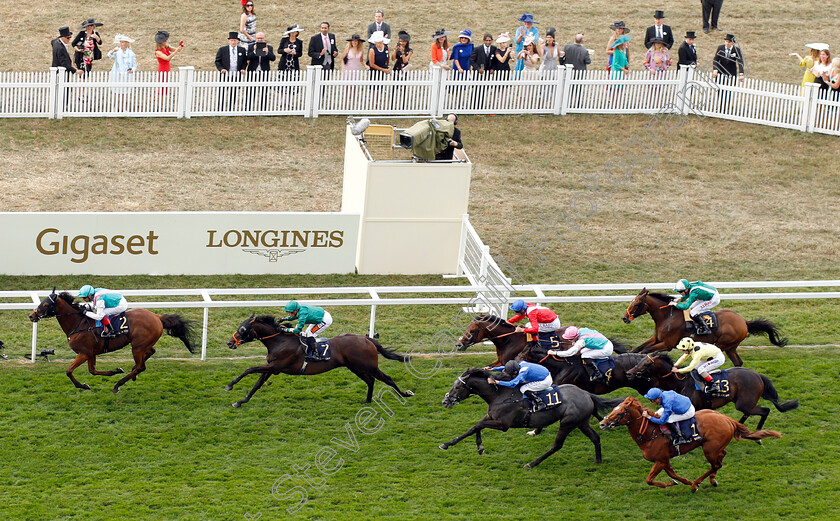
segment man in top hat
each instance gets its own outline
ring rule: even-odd
[[[735,36],[731,34],[727,34],[724,38],[724,45],[720,45],[717,49],[713,62],[713,77],[716,78],[721,74],[725,77],[738,76],[738,81],[743,81],[744,75],[744,62],[742,53],[739,47],[735,46]]]
[[[514,52],[514,56],[518,56],[522,49],[523,51],[525,39],[530,36],[535,43],[539,38],[539,30],[533,25],[540,23],[535,21],[532,14],[525,13],[517,20],[523,24],[516,30],[514,39],[515,45]],[[524,69],[524,60],[520,59],[516,59],[515,71],[520,71]]]
[[[655,10],[654,17],[655,24],[652,26],[647,28],[645,38],[645,49],[651,49],[653,38],[660,38],[663,42],[666,48],[670,50],[674,42],[673,34],[672,34],[670,26],[664,24],[664,11],[660,10]]]
[[[83,22],[78,28],[80,31],[73,40],[71,44],[75,51],[74,58],[75,68],[82,69],[86,72],[90,72],[93,61],[102,59],[102,54],[99,46],[102,42],[101,37],[95,29],[103,24],[95,21],[95,19],[91,18]]]
[[[701,0],[702,11],[703,29],[704,33],[708,34],[710,31],[710,20],[711,22],[711,28],[720,31],[722,30],[718,26],[718,21],[723,0]]]
[[[64,67],[67,73],[74,73],[78,75],[83,75],[85,71],[74,67],[69,55],[70,43],[72,37],[72,33],[68,26],[59,28],[59,36],[51,41],[52,53],[52,60],[51,67]]]
[[[382,31],[385,38],[390,39],[391,28],[390,28],[389,24],[384,22],[384,14],[382,10],[376,10],[374,16],[375,19],[373,23],[369,24],[367,31],[367,38],[368,42],[375,31]],[[373,44],[370,45],[372,48]]]
[[[324,70],[334,70],[334,60],[338,53],[335,41],[335,35],[329,32],[330,24],[325,21],[320,24],[320,32],[312,36],[309,43],[308,54],[311,58],[311,65],[321,65]]]
[[[678,66],[683,65],[691,66],[692,65],[696,66],[697,62],[697,56],[695,46],[695,31],[686,31],[685,39],[678,50]]]
[[[239,46],[240,40],[239,41],[238,31],[230,31],[228,38],[228,45],[220,47],[216,55],[215,62],[215,66],[222,76],[221,80],[234,81],[238,81],[239,77],[245,74],[247,70],[247,50]],[[227,109],[232,108],[235,103],[236,97],[236,87],[220,87],[219,98],[219,109],[222,110],[226,94],[229,94]]]

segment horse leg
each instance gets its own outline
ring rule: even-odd
[[[669,487],[678,484],[673,481],[669,483],[661,482],[654,481],[654,478],[664,469],[668,466],[670,466],[670,461],[668,460],[663,461],[656,461],[649,474],[646,479],[646,483],[649,485],[655,486],[663,488]]]
[[[532,436],[540,435],[543,429],[542,427],[539,427],[537,428],[527,432],[527,435]]]
[[[477,449],[479,455],[483,455],[485,451],[485,449],[482,443],[481,432],[480,430],[475,433],[475,437]]]
[[[131,372],[117,382],[112,390],[113,394],[117,394],[120,390],[120,387],[126,383],[129,379],[136,380],[137,375],[146,369],[145,362],[148,358],[148,350],[133,349],[133,356],[135,361],[135,365]]]
[[[87,384],[81,384],[73,375],[73,371],[79,366],[87,359],[86,355],[79,353],[67,369],[66,373],[76,388],[90,390],[90,386]]]
[[[600,437],[594,429],[590,426],[587,418],[578,428],[590,439],[595,447],[595,463],[602,463],[602,457],[601,448]]]
[[[678,481],[686,485],[691,485],[691,481],[685,478],[678,476],[675,471],[669,460],[664,468],[667,474],[674,480],[671,484],[677,484],[676,482]]]
[[[237,377],[232,380],[225,388],[226,391],[231,391],[235,385],[240,381],[246,376],[253,373],[261,373],[269,371],[273,368],[270,364],[265,364],[261,366],[255,366],[247,369],[241,374]]]
[[[726,453],[726,450],[722,447],[715,449],[704,447],[704,452],[708,462],[710,463],[710,469],[691,483],[691,491],[696,492],[699,487],[699,484],[707,477],[712,476],[716,476],[717,471],[722,467],[722,460]],[[709,479],[715,487],[717,483],[715,480]]]
[[[636,353],[641,352],[656,342],[655,337],[651,337],[651,338],[647,340],[640,345],[633,349],[631,352]]]
[[[266,382],[271,375],[271,372],[263,372],[260,376],[255,384],[252,388],[246,395],[244,398],[232,404],[233,408],[238,408],[243,404],[248,402],[256,391]]]
[[[103,376],[113,376],[117,374],[121,374],[125,372],[122,368],[117,368],[116,370],[108,371],[97,371],[95,367],[96,363],[96,357],[92,355],[87,361],[90,374],[94,375]]]
[[[736,345],[724,351],[729,358],[732,362],[734,366],[739,367],[743,366],[743,362],[737,352],[737,345]]]
[[[376,370],[373,374],[374,377],[379,380],[395,389],[401,396],[405,397],[409,397],[414,396],[413,392],[409,390],[402,392],[398,387],[391,377],[381,371],[380,369],[376,368]],[[370,393],[368,399],[370,402]]]
[[[501,430],[506,430],[506,426],[497,420],[490,419],[486,414],[478,423],[469,429],[463,434],[448,442],[443,443],[438,447],[442,450],[446,450],[450,447],[458,443],[464,439],[480,431],[485,428],[489,428]]]
[[[718,483],[716,479],[716,475],[722,466],[722,461],[727,453],[726,449],[722,449],[720,456],[718,459],[718,463],[717,468],[709,476],[709,480],[712,486],[717,487]]]
[[[757,426],[756,430],[761,430],[770,412],[769,408],[758,406],[757,405],[749,410],[745,411],[738,409],[743,412],[743,416],[738,422],[744,424],[745,422],[750,416],[754,415],[761,416]]]
[[[559,430],[554,442],[548,451],[536,459],[524,465],[524,468],[532,468],[538,465],[549,456],[561,449],[568,434],[576,428],[577,426],[565,424],[561,422]]]

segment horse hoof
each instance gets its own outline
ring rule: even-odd
[[[122,368],[118,368],[115,370],[115,374],[124,374],[125,372]]]
[[[439,449],[443,450],[447,450],[448,448],[448,446],[444,443],[439,445]]]
[[[112,389],[112,393],[114,394],[118,394],[120,392],[120,388],[118,387],[116,387]]]
[[[537,430],[535,429],[530,431],[527,431],[526,435],[533,436],[537,435]]]
[[[239,402],[235,402],[231,405],[235,408],[239,408],[241,405]]]
[[[410,397],[415,395],[415,393],[413,391],[407,390],[404,394],[405,397]]]
[[[692,485],[691,490],[692,493],[696,493],[698,489],[699,488],[695,485]]]
[[[528,463],[524,465],[523,464],[523,468],[529,469],[533,468],[533,467],[532,463]]]
[[[485,448],[482,446],[478,448],[478,453],[479,455],[483,455],[485,452]]]
[[[82,384],[81,388],[85,390],[91,390],[91,388],[88,384],[84,383],[86,384]]]
[[[231,391],[233,390],[233,386],[232,385],[228,385],[223,389],[226,391]]]
[[[718,481],[715,479],[711,479],[710,482],[713,487],[717,487],[718,485]]]

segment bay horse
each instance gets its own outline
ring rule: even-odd
[[[456,404],[473,394],[480,396],[488,405],[487,413],[480,421],[460,436],[439,445],[440,449],[445,450],[475,433],[478,453],[483,455],[484,449],[481,439],[481,430],[487,428],[506,431],[511,428],[543,428],[559,421],[560,425],[558,433],[550,449],[538,458],[524,465],[525,468],[532,468],[538,465],[549,456],[561,449],[567,436],[576,429],[581,430],[592,442],[595,447],[595,462],[602,463],[600,437],[589,424],[589,418],[599,411],[606,410],[621,402],[621,399],[608,400],[584,391],[573,385],[560,386],[563,402],[558,406],[537,412],[531,412],[527,402],[517,388],[509,388],[488,383],[488,377],[494,373],[481,369],[469,369],[457,378],[443,400],[442,405],[447,408],[451,408]]]
[[[56,294],[53,288],[53,292],[42,301],[35,310],[30,313],[29,318],[33,323],[45,318],[56,317],[67,338],[69,346],[77,355],[65,372],[76,388],[90,390],[90,386],[79,382],[73,375],[73,371],[87,360],[90,375],[111,376],[124,373],[122,368],[110,371],[96,371],[96,356],[121,349],[130,344],[135,364],[131,372],[117,382],[111,391],[116,394],[129,379],[136,380],[137,375],[146,369],[145,363],[155,352],[154,346],[166,330],[167,334],[181,340],[190,352],[194,353],[193,345],[193,330],[190,321],[176,314],[159,315],[142,308],[129,309],[126,313],[130,333],[111,338],[101,338],[97,332],[95,321],[84,314],[84,310],[74,302],[75,297],[66,292]]]
[[[224,389],[230,392],[235,384],[251,373],[260,373],[259,379],[244,398],[232,404],[236,408],[249,401],[255,392],[273,375],[282,373],[296,375],[309,375],[320,374],[339,367],[346,367],[368,385],[366,403],[371,403],[375,380],[379,380],[394,389],[403,397],[409,397],[415,394],[411,391],[402,392],[392,378],[378,369],[378,354],[388,359],[407,363],[410,357],[396,354],[391,350],[385,348],[376,340],[365,335],[343,334],[329,339],[331,347],[331,359],[327,361],[310,361],[305,363],[305,347],[296,334],[278,331],[274,317],[270,315],[256,316],[252,315],[243,321],[227,343],[229,349],[235,349],[241,344],[257,340],[261,341],[267,349],[266,364],[249,368],[232,380]]]
[[[623,321],[628,324],[634,319],[648,312],[655,323],[655,335],[633,350],[633,352],[644,352],[667,351],[673,349],[683,337],[689,336],[695,340],[715,344],[729,357],[735,366],[743,366],[742,361],[736,350],[739,345],[748,335],[767,334],[772,344],[781,347],[786,345],[787,339],[781,337],[778,326],[769,321],[762,319],[747,321],[732,310],[724,309],[715,312],[718,322],[717,330],[708,335],[688,334],[685,327],[685,319],[682,311],[669,304],[675,297],[660,293],[651,293],[644,287],[631,302],[623,316]]]
[[[726,448],[732,440],[751,440],[760,444],[760,440],[769,437],[781,438],[781,434],[775,431],[765,430],[750,431],[742,424],[717,411],[709,410],[697,411],[695,415],[698,431],[703,440],[677,445],[676,452],[680,455],[687,453],[700,446],[711,468],[693,482],[677,475],[670,462],[676,451],[669,437],[663,434],[659,425],[655,424],[642,415],[646,409],[651,416],[654,412],[644,408],[638,400],[632,397],[628,397],[606,417],[599,424],[602,429],[608,430],[620,425],[626,425],[631,436],[642,451],[644,459],[655,463],[646,479],[646,484],[663,488],[682,483],[691,486],[691,491],[695,492],[707,476],[713,486],[718,486],[716,475],[727,452]],[[672,479],[671,483],[653,481],[663,469]]]
[[[522,332],[515,332],[516,326],[495,315],[478,315],[468,326],[465,332],[455,345],[457,351],[464,351],[473,345],[488,340],[493,343],[496,349],[497,359],[490,366],[504,365],[507,361],[514,360],[525,348],[527,344],[527,335]]]
[[[628,376],[635,380],[645,380],[650,387],[658,387],[664,390],[673,390],[690,398],[696,409],[717,409],[730,402],[734,403],[736,409],[744,415],[738,422],[743,424],[752,415],[761,416],[756,429],[762,428],[770,412],[769,408],[757,406],[760,397],[772,402],[777,410],[783,413],[798,407],[798,399],[780,403],[777,391],[768,377],[753,370],[744,367],[728,369],[730,397],[707,400],[704,392],[695,388],[694,381],[690,375],[673,372],[673,362],[667,353],[659,353],[654,355],[645,355],[637,366],[628,371]]]

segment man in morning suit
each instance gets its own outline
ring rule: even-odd
[[[84,74],[83,70],[75,68],[69,54],[69,46],[73,35],[69,28],[65,26],[59,29],[60,36],[51,41],[52,53],[52,62],[51,67],[64,67],[67,73],[74,73],[80,76]]]
[[[645,49],[650,49],[652,45],[652,40],[657,37],[663,40],[666,48],[670,50],[674,42],[673,35],[670,26],[664,24],[664,11],[660,10],[655,10],[654,17],[655,24],[652,26],[647,28],[644,41]]]
[[[678,56],[679,58],[678,65],[686,65],[688,66],[697,64],[697,56],[695,46],[695,31],[686,31],[685,39],[678,50]]]
[[[263,32],[257,32],[255,35],[255,44],[248,47],[247,57],[248,61],[247,71],[255,74],[249,74],[252,81],[257,81],[267,79],[267,73],[271,68],[271,62],[276,60],[273,47],[265,42],[265,36]],[[265,111],[267,104],[267,87],[251,88],[246,95],[246,110],[250,110],[252,98],[257,95],[260,99],[260,110]]]
[[[308,54],[311,58],[311,65],[321,65],[324,70],[334,70],[334,60],[338,53],[335,41],[335,35],[329,32],[330,25],[327,21],[320,24],[320,32],[312,36],[309,43]]]
[[[742,53],[739,47],[734,44],[735,40],[735,36],[731,34],[727,34],[724,39],[724,45],[719,46],[713,60],[713,69],[712,76],[720,82],[730,86],[736,86],[733,78],[737,76],[739,82],[742,82],[744,78],[744,62]],[[728,105],[731,95],[731,91],[721,89],[720,94],[720,111],[724,112],[728,109]]]
[[[229,32],[228,40],[229,44],[220,48],[217,52],[215,60],[215,65],[221,76],[221,80],[232,82],[236,81],[247,72],[247,52],[245,48],[239,46],[240,41],[237,31]],[[236,86],[222,86],[219,92],[219,110],[231,110],[235,104],[236,98]],[[225,98],[229,99],[226,107],[225,105]]]
[[[375,10],[375,21],[368,26],[367,31],[367,40],[369,41],[372,34],[377,31],[381,31],[384,33],[384,37],[390,39],[390,35],[391,31],[389,24],[384,22],[384,14],[382,10]]]

